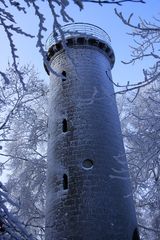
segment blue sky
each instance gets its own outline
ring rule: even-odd
[[[130,60],[130,50],[129,45],[134,45],[133,40],[130,36],[125,33],[132,31],[128,28],[118,19],[114,12],[115,5],[110,6],[106,4],[102,7],[97,5],[91,4],[85,4],[85,10],[81,12],[76,11],[71,9],[70,13],[74,13],[72,15],[76,21],[86,21],[94,24],[99,26],[105,30],[110,36],[112,41],[112,46],[115,52],[116,60],[115,66],[112,71],[113,78],[114,82],[125,83],[128,81],[139,81],[143,77],[142,72],[142,68],[144,68],[150,63],[147,61],[140,62],[135,65],[125,65],[121,63],[121,60]],[[151,20],[153,16],[157,16],[160,11],[160,0],[148,0],[146,4],[137,4],[129,3],[117,8],[118,10],[123,12],[124,16],[129,16],[132,12],[134,13],[133,20],[135,23],[139,16],[146,19]]]
[[[134,82],[139,81],[143,78],[142,69],[153,63],[149,61],[141,61],[134,65],[125,65],[121,63],[121,60],[126,60],[126,61],[130,59],[130,50],[129,45],[134,45],[133,40],[130,36],[125,33],[132,31],[128,28],[118,19],[114,12],[115,5],[104,4],[102,7],[97,4],[89,3],[84,4],[84,10],[80,11],[76,5],[72,3],[68,8],[69,14],[74,18],[75,22],[85,22],[94,24],[102,28],[110,35],[112,42],[112,47],[114,50],[116,58],[116,62],[114,67],[112,71],[113,79],[114,81],[119,83],[124,84],[128,81]],[[20,36],[15,35],[14,38],[17,45],[21,64],[28,64],[26,63],[34,64],[41,77],[47,80],[48,78],[43,68],[42,59],[35,46],[35,40],[27,39]],[[151,20],[153,16],[159,16],[160,12],[160,0],[146,0],[146,4],[126,3],[121,7],[117,7],[118,10],[123,12],[124,16],[129,16],[132,12],[134,13],[133,20],[134,22],[138,22],[138,16],[139,16],[148,20]],[[30,10],[28,15],[25,16],[21,14],[17,14],[15,10],[15,17],[19,25],[25,30],[35,35],[37,31],[37,21],[32,10]],[[7,63],[10,59],[8,45],[5,35],[1,31],[1,56],[4,56],[0,60],[1,69],[4,70],[7,65]],[[46,5],[45,1],[42,6],[43,11],[47,17],[46,26],[48,30],[45,34],[44,41],[52,31],[52,27],[53,19]]]
[[[114,67],[112,71],[113,80],[121,84],[125,84],[127,81],[134,82],[142,80],[143,76],[142,73],[142,69],[148,66],[154,64],[150,61],[141,61],[134,65],[125,65],[121,63],[121,60],[130,60],[130,50],[129,45],[133,45],[133,39],[125,33],[132,31],[123,24],[114,13],[115,6],[106,4],[102,7],[96,4],[88,4],[84,4],[84,11],[79,11],[78,7],[72,4],[68,7],[68,11],[73,18],[74,18],[75,22],[85,22],[94,24],[102,28],[110,35],[112,42],[112,47],[114,50],[116,58],[116,62]],[[21,36],[14,35],[15,42],[18,47],[18,51],[20,64],[34,64],[37,70],[40,74],[41,78],[45,79],[45,81],[49,80],[48,76],[45,71],[43,67],[43,63],[42,58],[35,46],[35,40],[31,39],[27,39]],[[139,16],[148,20],[151,20],[153,16],[159,16],[160,12],[160,0],[146,0],[147,4],[137,4],[129,3],[125,4],[121,7],[118,7],[118,10],[123,12],[124,15],[128,17],[133,11],[134,15],[133,19],[135,23]],[[25,31],[30,33],[36,36],[37,30],[37,26],[38,22],[35,17],[33,10],[29,10],[29,13],[25,16],[13,10],[17,22]],[[10,52],[8,45],[8,41],[2,29],[0,29],[1,42],[0,49],[1,53],[0,64],[0,70],[5,71],[8,61],[11,61]],[[44,36],[44,42],[48,36],[52,31],[53,18],[48,10],[48,7],[46,7],[46,2],[42,2],[42,7],[43,11],[47,17],[46,27],[48,29]]]

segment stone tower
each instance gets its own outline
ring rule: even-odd
[[[81,23],[74,23],[63,27],[64,35],[56,34],[54,39],[52,34],[48,39],[47,44],[49,69],[45,67],[50,77],[50,89],[49,130],[47,184],[46,228],[46,240],[137,240],[139,239],[130,183],[124,149],[120,125],[111,77],[111,70],[114,64],[115,59],[113,51],[110,44],[110,40],[106,32],[94,25]],[[51,67],[57,73],[56,75],[51,71]]]

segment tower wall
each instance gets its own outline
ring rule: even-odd
[[[50,73],[50,94],[49,127],[48,159],[47,182],[46,232],[46,240],[138,240],[138,238],[133,238],[133,233],[137,226],[131,190],[127,164],[125,156],[119,119],[117,109],[111,78],[111,69],[110,60],[107,54],[97,46],[81,45],[69,47],[66,52],[62,49],[55,54],[50,61],[51,67],[62,76],[57,76]]]

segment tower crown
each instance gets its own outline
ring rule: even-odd
[[[84,23],[71,23],[73,24],[68,24],[64,26],[57,32],[56,31],[50,34],[46,42],[46,49],[48,53],[48,61],[56,53],[67,46],[67,47],[84,46],[93,46],[97,47],[102,50],[102,52],[106,54],[109,59],[111,66],[112,67],[113,67],[115,60],[115,58],[113,50],[111,46],[111,41],[109,35],[102,29],[92,24]]]

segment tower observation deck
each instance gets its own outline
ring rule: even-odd
[[[111,76],[111,70],[114,64],[115,58],[110,39],[107,33],[99,27],[90,24],[82,23],[75,23],[64,26],[61,31],[50,35],[46,44],[48,62],[45,68],[50,77],[50,101],[48,125],[47,190],[45,240],[139,240],[134,205],[132,197],[132,190],[129,178],[128,168],[124,148],[120,124]]]
[[[48,59],[49,59],[57,52],[65,47],[65,45],[69,47],[77,45],[86,45],[95,46],[102,50],[108,57],[111,64],[111,67],[113,67],[115,60],[115,58],[113,50],[111,46],[111,40],[108,34],[102,29],[101,28],[91,24],[85,23],[75,23],[73,24],[68,24],[62,27],[61,32],[57,33],[58,32],[52,33],[50,34],[46,42],[46,49],[48,53]]]

